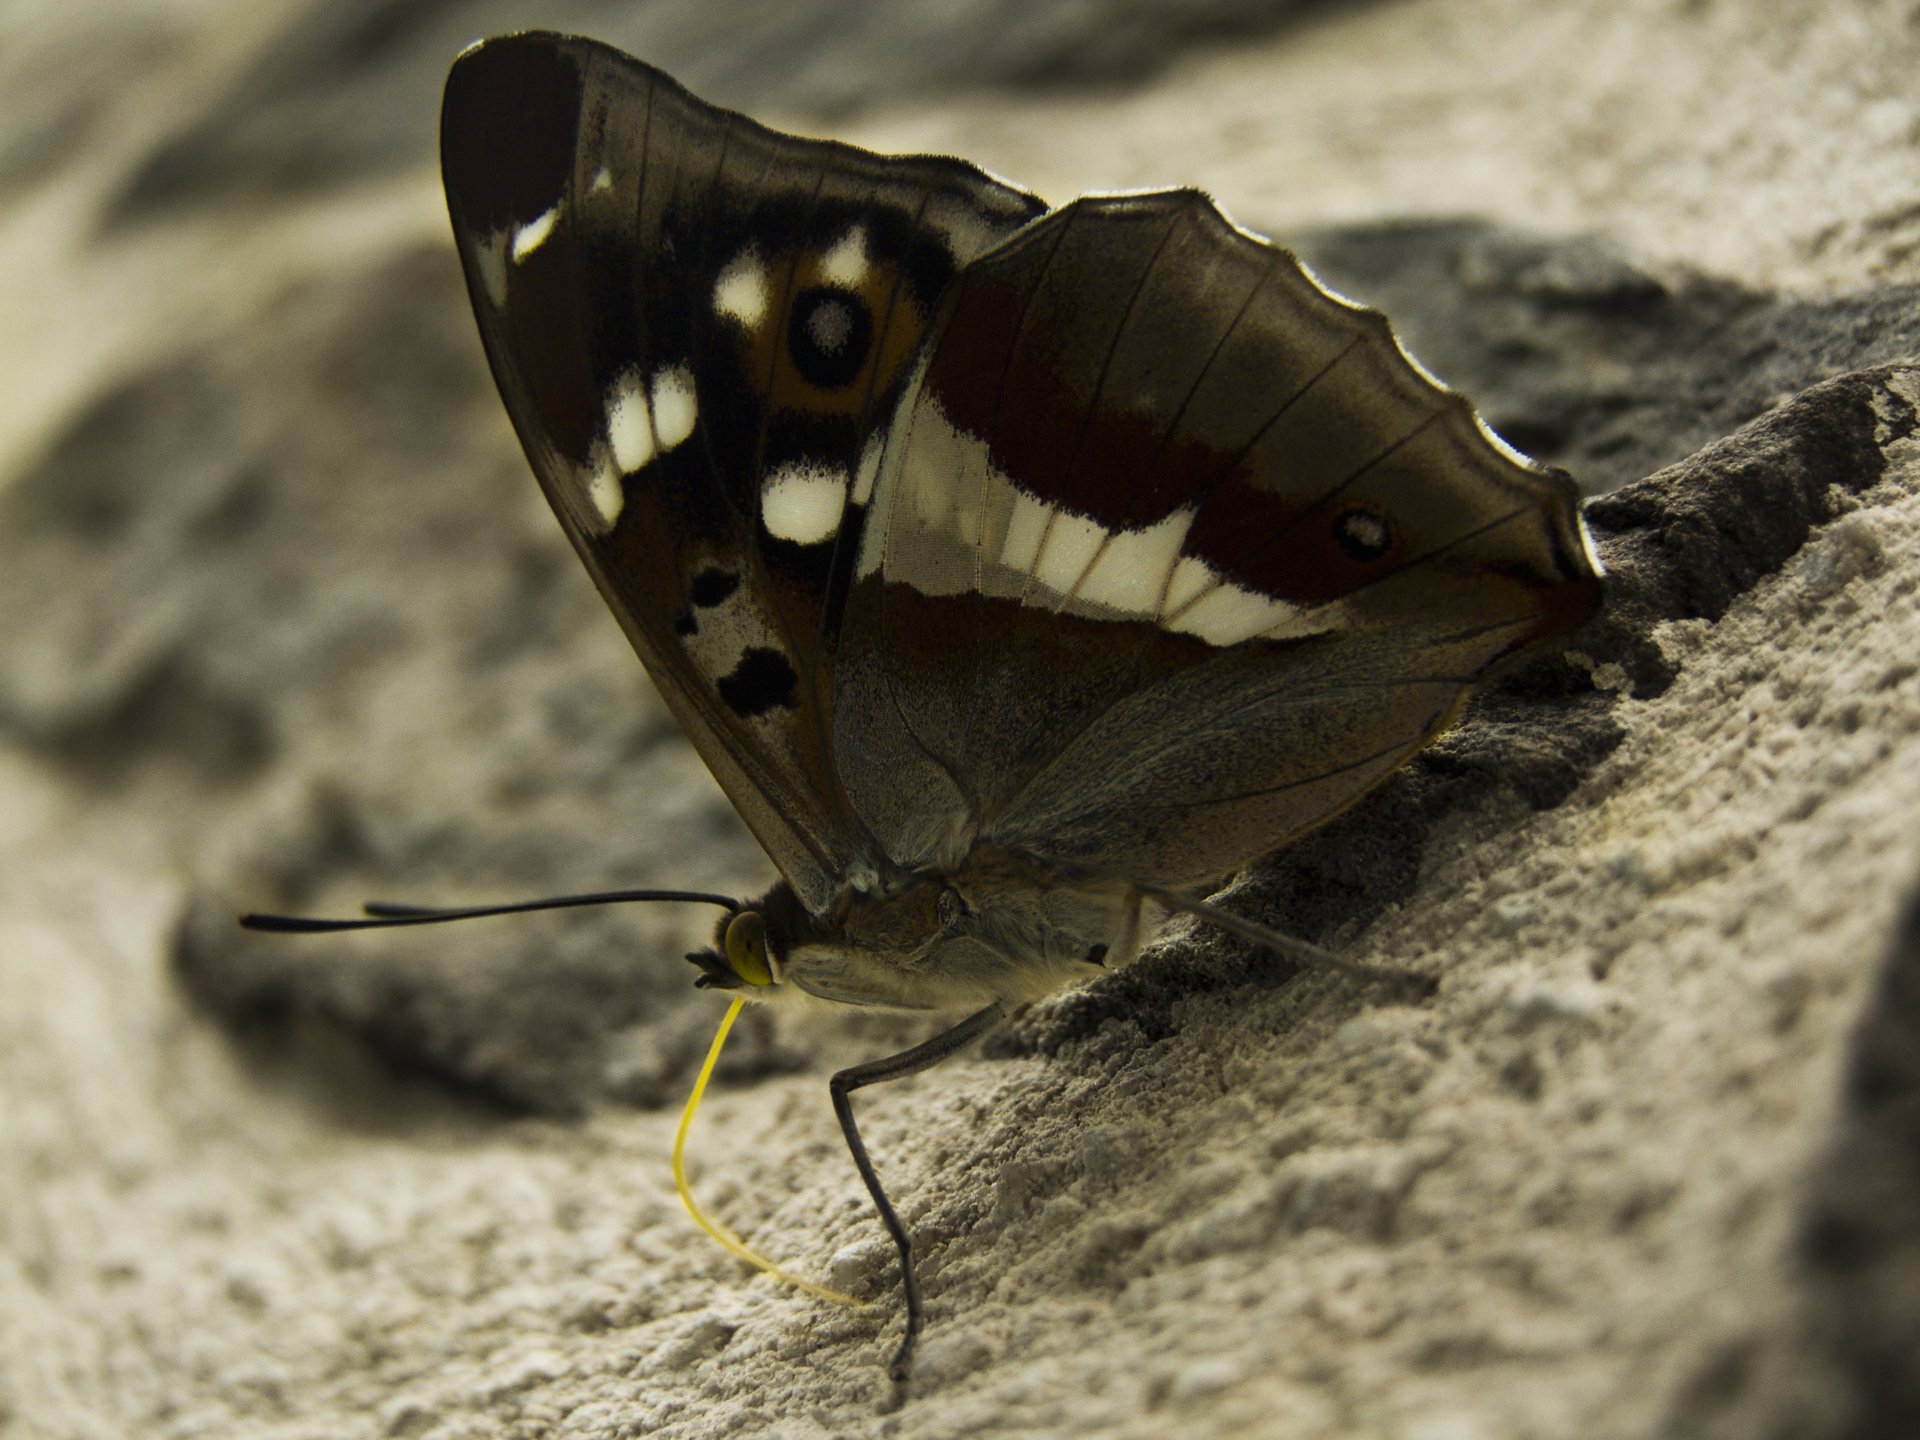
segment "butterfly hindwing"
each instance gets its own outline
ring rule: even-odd
[[[1192,885],[1235,869],[1342,808],[1443,729],[1472,684],[1525,643],[1577,623],[1598,601],[1570,482],[1523,462],[1482,430],[1468,405],[1408,361],[1381,316],[1329,295],[1285,252],[1232,227],[1202,195],[1180,192],[1077,201],[1041,219],[968,269],[956,285],[889,441],[847,611],[834,745],[845,770],[863,753],[887,756],[886,782],[852,790],[864,822],[897,864],[945,863],[980,840],[1070,866],[1165,885]],[[950,796],[941,830],[904,796]]]
[[[851,575],[882,433],[955,270],[1041,210],[1040,202],[955,159],[878,157],[845,145],[792,138],[700,101],[659,71],[592,41],[534,33],[483,42],[455,63],[443,110],[443,169],[459,247],[490,362],[529,459],[565,529],[702,757],[805,903],[823,907],[837,879],[868,845],[838,783],[828,740],[840,603]]]

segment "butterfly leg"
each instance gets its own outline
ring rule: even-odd
[[[923,1324],[922,1304],[908,1234],[886,1195],[855,1123],[850,1098],[852,1092],[865,1086],[905,1077],[923,1071],[953,1054],[998,1023],[1005,1013],[1002,1004],[994,1003],[964,1019],[950,1029],[903,1052],[842,1070],[831,1077],[830,1088],[834,1108],[850,1152],[882,1221],[898,1252],[906,1301],[906,1332],[889,1366],[892,1378],[899,1383],[907,1379],[917,1338]]]

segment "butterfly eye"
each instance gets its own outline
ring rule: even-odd
[[[851,382],[860,372],[871,345],[873,328],[872,315],[864,298],[856,292],[835,287],[813,287],[802,292],[793,303],[788,339],[789,351],[795,367],[807,382],[822,389],[838,388]]]
[[[1393,543],[1392,527],[1386,518],[1370,510],[1356,508],[1345,511],[1335,520],[1332,532],[1334,540],[1349,557],[1358,561],[1371,561],[1385,554]]]
[[[968,913],[968,906],[957,890],[950,887],[942,891],[936,902],[936,916],[942,927],[950,927]]]
[[[749,986],[759,987],[772,986],[774,978],[766,941],[766,925],[763,917],[755,911],[745,910],[735,915],[726,927],[724,945],[727,962],[737,976]]]

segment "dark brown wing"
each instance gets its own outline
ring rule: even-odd
[[[884,432],[926,331],[957,269],[1038,213],[1041,203],[954,159],[879,157],[849,146],[791,138],[702,102],[654,68],[589,40],[529,33],[480,43],[457,60],[447,85],[442,122],[442,169],[457,242],[490,363],[526,452],[553,507],[675,714],[742,815],[804,901],[815,910],[872,845],[837,781],[829,741],[839,617]]]

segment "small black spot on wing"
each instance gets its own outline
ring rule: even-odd
[[[1393,541],[1392,527],[1386,518],[1368,509],[1355,508],[1344,511],[1335,521],[1333,531],[1334,540],[1351,559],[1364,562],[1380,558],[1391,549]]]
[[[738,573],[709,565],[694,576],[687,590],[691,605],[681,610],[674,620],[675,633],[684,638],[693,637],[699,631],[699,621],[694,609],[709,609],[723,604],[739,588],[740,578]]]
[[[710,566],[695,575],[689,589],[689,597],[694,607],[709,608],[721,604],[737,590],[739,583],[739,573]]]
[[[795,708],[798,676],[787,657],[775,650],[763,647],[751,647],[746,650],[732,672],[718,680],[716,688],[727,707],[742,718],[754,718],[776,708]]]
[[[789,352],[797,370],[808,383],[825,390],[847,385],[860,374],[873,340],[873,317],[865,298],[854,291],[833,287],[813,287],[802,292],[793,302],[788,337]]]

